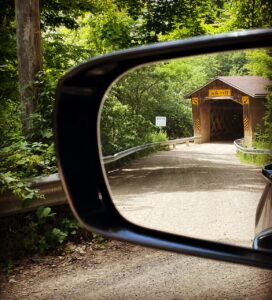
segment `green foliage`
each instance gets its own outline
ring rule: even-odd
[[[269,78],[271,76],[272,70],[271,71],[272,63],[272,59],[271,50],[257,49],[259,50],[255,50],[247,51],[246,56],[246,62],[245,67],[249,70],[249,74],[251,75],[260,76],[265,78]]]
[[[256,154],[244,153],[240,151],[237,151],[237,156],[241,162],[245,163],[254,164],[260,166],[262,166],[272,162],[272,155],[266,154]],[[265,132],[259,131],[255,137],[254,141],[252,146],[256,149],[263,149],[267,150],[268,149],[272,149],[272,143],[271,136],[266,136]]]
[[[77,0],[70,1],[60,0],[57,1],[53,0],[41,1],[41,25],[44,30],[49,29],[53,29],[60,26],[64,26],[71,29],[75,29],[79,26],[78,21],[78,17],[80,17],[84,12],[89,11],[98,11],[97,1],[91,0],[83,0],[85,1]]]
[[[161,130],[157,131],[159,132],[152,132],[150,135],[150,141],[153,142],[157,142],[166,141],[167,139],[167,133],[165,131]]]
[[[166,132],[169,139],[190,135],[192,134],[191,105],[188,101],[181,101],[180,96],[180,91],[176,87],[176,83],[173,79],[174,75],[170,76],[166,70],[159,67],[150,66],[129,73],[113,86],[105,101],[101,117],[101,135],[103,155],[111,154],[134,146],[151,142],[157,130],[155,126],[155,116],[167,116],[167,123]],[[176,80],[181,80],[180,74],[177,74]]]
[[[13,99],[6,99],[3,97],[4,98],[0,98],[0,147],[4,147],[9,145],[15,141],[17,141],[19,138],[22,127],[21,122],[20,112],[21,106],[20,108],[20,103],[16,103]]]
[[[246,67],[250,70],[250,74],[265,77],[271,80],[272,78],[272,50],[254,50],[247,53],[247,62]],[[265,144],[268,149],[272,149],[272,94],[272,90],[271,86],[267,87],[268,93],[265,104],[266,110],[265,115],[263,119],[263,126],[259,127],[255,137],[255,141],[257,146]]]
[[[265,115],[263,119],[264,124],[258,128],[258,130],[255,136],[255,142],[256,146],[260,146],[263,147],[263,146],[268,149],[272,149],[272,101],[272,95],[270,91],[270,93],[266,99],[266,110]]]
[[[43,50],[44,70],[41,74],[37,76],[37,80],[41,80],[51,84],[55,87],[57,80],[69,69],[73,67],[79,63],[87,60],[90,56],[94,55],[94,51],[81,44],[77,43],[75,44],[69,30],[63,28],[56,32],[51,32],[51,31],[43,33]]]
[[[143,43],[157,42],[163,38],[161,37],[169,35],[170,38],[181,38],[187,36],[192,36],[204,34],[204,30],[201,21],[205,15],[206,10],[207,12],[206,2],[197,0],[193,2],[189,0],[176,0],[170,1],[166,0],[158,1],[154,0],[148,1],[143,0],[138,1],[128,0],[115,0],[119,8],[124,8],[133,19],[135,24],[134,37]]]
[[[101,136],[103,155],[112,154],[131,147],[142,144],[150,142],[149,137],[149,133],[153,127],[153,131],[155,126],[139,114],[134,114],[129,106],[123,104],[119,101],[114,98],[115,97],[110,97],[106,102],[103,109],[103,113],[101,119]]]
[[[54,163],[54,150],[53,145],[48,145],[40,142],[36,142],[30,143],[24,140],[19,140],[18,142],[6,147],[2,148],[0,152],[2,159],[0,165],[1,168],[14,172],[16,171],[26,178],[37,176],[43,174],[49,174],[55,171],[54,166],[51,165]]]
[[[61,29],[60,31],[64,36],[67,44],[75,44],[88,52],[92,56],[107,53],[115,50],[127,48],[131,46],[140,44],[135,32],[135,23],[125,10],[117,8],[113,1],[107,0],[102,2],[99,11],[101,13],[85,13],[79,20],[79,27],[75,30],[65,30]]]
[[[2,0],[0,7],[0,38],[1,42],[0,51],[0,100],[0,112],[4,109],[7,104],[6,101],[10,100],[15,98],[18,93],[17,88],[17,68],[16,45],[16,40],[14,22],[14,1]]]
[[[272,149],[272,111],[272,94],[270,91],[270,95],[267,98],[266,109],[267,107],[266,113],[264,117],[264,129],[260,137],[268,143],[270,143],[270,148]]]
[[[46,254],[62,250],[65,243],[70,239],[78,239],[83,234],[76,220],[72,216],[71,212],[68,207],[62,207],[53,210],[49,207],[41,207],[34,213],[29,213],[12,217],[0,218],[0,237],[1,241],[6,241],[0,243],[0,265],[7,266],[24,256],[28,256],[34,253]]]
[[[272,2],[269,0],[232,0],[232,6],[231,10],[233,18],[233,26],[235,29],[246,28],[246,29],[253,28],[270,27],[272,24]]]
[[[23,200],[23,205],[26,206],[32,202],[32,201],[43,196],[39,195],[36,190],[31,189],[30,186],[29,178],[41,175],[46,175],[57,172],[55,161],[55,156],[53,144],[50,145],[39,142],[30,143],[22,139],[0,149],[0,192],[10,191],[19,198]]]
[[[242,163],[246,163],[253,164],[258,166],[262,166],[265,165],[272,162],[272,158],[270,155],[264,154],[255,154],[243,153],[239,151],[237,151],[237,156]]]
[[[22,206],[27,206],[32,203],[32,201],[42,197],[42,195],[38,194],[37,190],[31,188],[29,182],[24,180],[21,178],[15,173],[9,172],[4,173],[0,174],[0,181],[1,185],[0,189],[0,193],[2,193],[6,191],[11,191],[14,195],[23,200]]]
[[[131,43],[132,19],[123,11],[119,11],[115,9],[109,9],[105,15],[101,23],[101,31],[98,37],[104,41],[104,47],[109,51],[130,47]]]

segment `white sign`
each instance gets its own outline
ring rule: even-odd
[[[166,127],[166,117],[160,116],[156,116],[156,126],[159,127]]]

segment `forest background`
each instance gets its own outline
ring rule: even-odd
[[[117,50],[163,41],[167,41],[201,35],[211,35],[236,30],[272,27],[272,2],[268,0],[160,0],[88,0],[82,1],[52,0],[40,1],[38,22],[40,26],[41,41],[40,64],[32,79],[23,84],[20,75],[23,71],[18,49],[18,27],[16,40],[16,31],[15,4],[18,14],[18,1],[0,0],[0,188],[1,192],[10,191],[20,198],[26,205],[41,196],[29,187],[28,178],[57,172],[52,129],[52,116],[57,82],[69,69],[93,57]],[[114,86],[105,103],[101,120],[101,135],[103,154],[112,154],[127,148],[164,139],[180,138],[192,135],[191,106],[185,96],[193,90],[219,75],[257,75],[271,78],[272,62],[271,51],[243,51],[166,63],[136,71],[126,77]],[[267,111],[263,126],[255,140],[269,146],[272,139],[272,96],[267,98]],[[167,126],[164,132],[159,132],[154,124],[156,116],[167,116]],[[53,216],[50,208],[41,208],[36,215],[40,219]],[[54,231],[59,244],[67,237],[63,231]],[[77,226],[73,224],[68,231],[72,233]],[[20,0],[28,3],[34,0]]]

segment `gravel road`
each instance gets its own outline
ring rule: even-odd
[[[156,250],[110,240],[106,249],[98,251],[93,249],[91,244],[73,246],[74,251],[63,256],[50,259],[45,257],[17,267],[0,288],[0,299],[161,299],[272,299],[272,271],[251,267]],[[259,172],[259,168],[240,164],[234,154],[234,147],[230,144],[202,144],[204,145],[180,146],[174,151],[161,151],[135,161],[124,169],[110,173],[110,181],[115,200],[120,210],[128,219],[146,226],[160,228],[164,230],[209,238],[227,242],[250,245],[253,234],[255,209],[264,184]]]
[[[230,143],[201,144],[180,145],[174,150],[157,152],[135,161],[126,167],[109,174],[109,180],[112,191],[113,198],[121,214],[129,220],[140,225],[169,232],[241,245],[251,246],[254,230],[255,211],[266,181],[261,176],[260,168],[250,165],[241,164],[235,155],[235,146]]]

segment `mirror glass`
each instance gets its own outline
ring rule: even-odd
[[[269,184],[261,174],[261,166],[271,161],[271,156],[267,153],[259,155],[242,151],[257,148],[269,150],[271,146],[265,135],[266,129],[263,119],[267,112],[267,86],[272,83],[267,79],[270,73],[271,53],[266,49],[249,50],[190,57],[141,66],[128,72],[112,85],[104,99],[100,121],[100,131],[102,155],[105,171],[113,202],[121,215],[131,222],[145,227],[176,234],[244,246],[251,247],[255,236],[272,227],[271,186],[265,189]],[[257,207],[258,213],[255,222]]]

